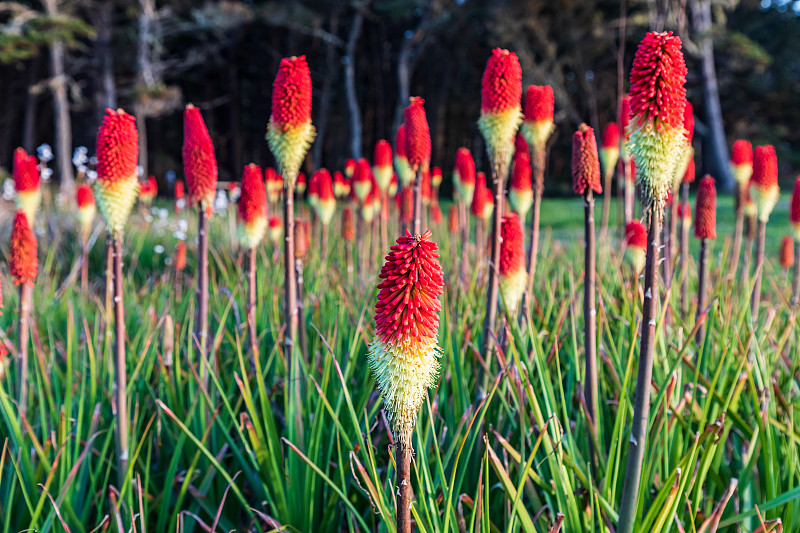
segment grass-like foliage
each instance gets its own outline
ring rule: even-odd
[[[251,351],[246,331],[247,261],[235,244],[234,206],[212,218],[210,245],[210,355],[201,362],[194,342],[196,245],[190,238],[188,268],[179,279],[170,265],[179,217],[134,214],[126,232],[124,281],[130,434],[128,472],[118,473],[114,434],[113,336],[105,314],[102,235],[92,250],[88,293],[79,288],[79,240],[69,212],[44,205],[38,224],[40,271],[35,288],[27,416],[18,404],[19,375],[12,348],[0,377],[0,532],[191,531],[395,532],[395,448],[366,360],[382,252],[364,260],[368,267],[349,284],[339,216],[333,216],[325,268],[320,262],[320,226],[316,226],[303,274],[308,353],[300,356],[300,379],[288,380],[290,364],[281,342],[283,323],[283,257],[267,242],[258,249],[257,352]],[[617,236],[597,241],[598,417],[594,431],[587,426],[583,350],[583,245],[581,200],[545,200],[541,208],[542,235],[531,316],[498,318],[508,324],[492,360],[481,357],[488,271],[485,254],[469,250],[468,280],[461,285],[462,245],[445,224],[432,228],[446,276],[438,341],[442,352],[440,378],[422,407],[412,439],[415,455],[411,471],[416,532],[611,532],[616,525],[630,432],[641,322],[641,285],[632,282]],[[668,295],[661,286],[650,417],[636,532],[768,531],[779,517],[785,531],[800,531],[800,420],[794,410],[800,403],[800,326],[789,301],[789,280],[776,261],[789,199],[782,198],[768,225],[761,313],[752,323],[749,304],[752,276],[728,272],[733,208],[723,197],[720,201],[718,235],[709,259],[709,308],[704,316],[681,312],[677,282]],[[16,343],[19,296],[3,268],[5,306],[0,334],[10,348]],[[689,295],[698,293],[695,259],[689,266]],[[0,229],[6,258],[10,218],[4,215]],[[194,236],[195,217],[189,210],[182,215]],[[696,345],[697,320],[704,320],[704,335]],[[201,365],[208,365],[207,388],[203,388]],[[388,235],[401,235],[394,219]]]

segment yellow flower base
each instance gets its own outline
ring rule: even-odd
[[[110,232],[114,234],[122,232],[138,196],[139,184],[137,177],[134,173],[129,177],[113,183],[102,182],[98,180],[95,184],[95,192],[96,202]]]

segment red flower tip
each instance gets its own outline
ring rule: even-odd
[[[796,225],[800,224],[800,176],[797,176],[791,199],[790,212],[790,222]]]
[[[394,147],[396,155],[401,158],[406,157],[406,140],[405,125],[401,124],[398,128],[397,133],[395,139],[395,143]]]
[[[323,168],[315,173],[317,177],[317,191],[319,199],[323,201],[334,199],[334,194],[333,181],[328,170]]]
[[[625,236],[625,246],[637,248],[644,250],[647,248],[647,227],[639,220],[633,220],[626,225]]]
[[[429,170],[425,170],[422,174],[422,179],[420,185],[420,190],[422,198],[424,203],[430,203],[432,196],[432,185],[431,174]]]
[[[187,258],[186,245],[184,241],[179,241],[176,247],[175,258],[175,266],[176,270],[180,271],[184,270],[186,266]]]
[[[310,221],[302,219],[296,219],[294,227],[295,255],[296,259],[304,259],[308,251],[309,245]]]
[[[430,208],[430,213],[433,224],[438,225],[443,222],[443,214],[440,207],[438,203],[433,203]]]
[[[513,161],[510,188],[515,191],[522,192],[531,191],[532,187],[530,159],[526,152],[518,152],[514,157]]]
[[[251,163],[245,167],[241,183],[241,195],[238,202],[238,213],[241,220],[245,223],[252,223],[267,216],[266,190],[262,175],[262,169],[257,165]]]
[[[481,113],[501,113],[510,109],[519,108],[522,94],[522,71],[517,55],[504,49],[495,48],[492,52],[482,77],[482,100]]]
[[[431,175],[432,185],[437,188],[439,187],[443,179],[442,171],[440,167],[433,167],[431,170]]]
[[[593,129],[585,124],[581,124],[580,128],[573,134],[572,155],[572,163],[573,189],[576,194],[584,194],[587,188],[591,189],[598,194],[602,192],[600,167],[596,141]]]
[[[542,86],[530,85],[527,90],[525,97],[524,114],[524,120],[529,121],[540,122],[544,121],[549,122],[553,120],[554,112],[554,94],[551,86],[547,85]]]
[[[680,203],[678,207],[678,216],[684,220],[691,221],[692,216],[691,215],[691,206],[688,202],[686,203]]]
[[[603,131],[602,138],[602,148],[619,148],[619,128],[616,122],[611,122],[606,125]]]
[[[136,128],[134,116],[127,113],[121,109],[115,111],[107,108],[103,123],[99,128],[97,140],[97,179],[102,182],[115,183],[121,180],[126,180],[136,176],[139,150],[138,141],[138,132]]]
[[[175,193],[175,198],[178,200],[184,199],[185,195],[185,191],[184,182],[180,180],[178,180],[175,184],[174,195]]]
[[[780,251],[780,259],[781,267],[786,270],[791,269],[794,265],[794,239],[790,236],[785,236],[783,239]]]
[[[19,210],[14,215],[10,246],[10,259],[9,264],[11,275],[13,276],[15,285],[24,284],[32,285],[37,277],[38,268],[37,240],[29,224],[28,219],[23,211]]]
[[[424,107],[424,100],[420,97],[410,97],[410,104],[405,110],[405,152],[412,169],[416,171],[419,168],[426,168],[429,164],[431,156],[431,141],[429,128]]]
[[[356,160],[351,158],[347,158],[345,162],[344,173],[347,178],[352,178],[356,170]]]
[[[13,175],[14,184],[16,192],[30,192],[38,190],[40,185],[40,174],[36,157],[32,155],[28,155],[23,148],[17,148],[14,152]]]
[[[86,207],[95,204],[95,199],[91,187],[87,184],[83,183],[77,187],[76,192],[76,200],[78,208]]]
[[[270,229],[276,229],[281,227],[282,223],[280,217],[276,216],[277,215],[273,215],[269,217],[269,219],[268,224]]]
[[[699,239],[716,239],[716,200],[717,196],[715,184],[715,180],[711,176],[707,175],[700,180],[697,193],[695,210],[694,231],[695,237]]]
[[[755,147],[754,155],[753,174],[751,180],[753,184],[763,190],[770,189],[778,186],[778,173],[777,158],[775,150],[772,145],[765,145]]]
[[[751,143],[748,141],[743,139],[739,139],[734,142],[732,147],[731,162],[732,164],[737,166],[742,165],[753,165],[753,149]]]
[[[390,143],[386,140],[380,140],[375,144],[373,165],[377,167],[387,167],[391,168],[392,164],[392,151]]]
[[[689,145],[691,145],[693,137],[695,121],[694,120],[693,107],[691,103],[687,100],[685,103],[683,123],[684,130],[684,134],[686,138]]]
[[[690,157],[687,164],[686,170],[682,179],[682,183],[691,183],[695,181],[696,169],[694,157]]]
[[[440,306],[439,297],[443,292],[443,276],[436,243],[431,240],[431,232],[427,231],[422,235],[413,236],[406,230],[406,235],[397,239],[397,244],[391,247],[380,275],[381,281],[378,286],[379,292],[375,315],[376,333],[382,341],[392,344],[420,341],[424,338],[435,338],[438,330]]]
[[[448,229],[451,234],[457,234],[459,230],[458,211],[455,205],[452,205],[449,210],[448,217]]]
[[[494,199],[490,190],[486,184],[486,176],[484,172],[478,172],[476,176],[476,182],[471,207],[471,213],[478,218],[485,218],[487,211],[493,204]]]
[[[343,211],[343,221],[342,226],[343,238],[347,241],[351,241],[355,240],[355,224],[353,212],[350,207],[345,207]]]
[[[365,158],[359,158],[356,163],[356,165],[352,180],[354,183],[365,182],[372,182],[373,177],[371,167],[368,160]]]
[[[515,154],[522,152],[529,153],[529,146],[522,133],[517,133],[515,140]]]
[[[628,127],[631,111],[631,96],[628,94],[623,95],[621,100],[618,120],[621,133],[626,141],[628,138]]]
[[[402,189],[400,203],[400,214],[401,222],[408,224],[412,222],[414,218],[414,192],[412,187],[408,186]]]
[[[200,202],[205,209],[211,209],[215,198],[218,174],[217,165],[213,144],[199,109],[190,104],[186,106],[184,117],[184,139],[182,151],[185,175],[190,197],[193,202]]]
[[[288,58],[283,58],[280,63],[279,69],[273,85],[272,100],[272,121],[273,125],[283,130],[305,124],[311,120],[312,88],[310,72],[305,56],[296,56]]]
[[[642,128],[646,122],[654,122],[657,128],[666,127],[670,129],[683,127],[686,101],[685,79],[687,71],[681,48],[681,39],[670,32],[658,33],[649,31],[639,45],[634,57],[630,78],[631,93],[631,114]]]
[[[474,185],[475,181],[475,164],[472,156],[470,150],[464,147],[462,147],[457,150],[456,154],[455,167],[459,177],[460,184],[469,185]]]
[[[499,267],[499,273],[501,277],[506,277],[525,269],[524,235],[519,217],[517,213],[513,212],[503,216],[501,224],[501,245]]]

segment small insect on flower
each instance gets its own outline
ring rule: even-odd
[[[707,175],[700,180],[697,193],[695,211],[694,235],[698,239],[716,239],[716,202],[717,194],[715,185],[715,181],[711,176]]]
[[[527,272],[525,264],[524,236],[520,219],[516,212],[502,216],[501,229],[502,240],[501,245],[499,266],[501,301],[511,316],[515,316],[518,306],[527,287]]]
[[[404,445],[410,444],[417,413],[426,395],[427,389],[434,386],[436,382],[441,352],[437,345],[440,307],[439,297],[443,292],[443,275],[436,244],[431,239],[431,232],[413,236],[407,231],[391,248],[381,272],[378,299],[375,309],[375,337],[370,344],[367,356],[369,365],[374,376],[396,441]]]
[[[647,237],[647,227],[639,220],[633,220],[626,225],[625,238],[625,254],[627,262],[631,265],[635,276],[638,276],[644,268],[646,259]]]
[[[756,146],[754,154],[753,174],[750,181],[750,193],[757,208],[758,217],[760,221],[767,221],[779,198],[780,194],[778,183],[778,169],[776,152],[772,145]]]
[[[117,233],[122,231],[137,197],[139,187],[137,169],[139,151],[137,130],[134,117],[122,110],[114,111],[107,108],[103,123],[99,128],[97,140],[97,180],[95,184],[95,190],[98,206],[110,232]]]
[[[461,146],[456,153],[454,174],[453,178],[454,184],[459,195],[467,205],[471,205],[475,188],[475,179],[476,173],[474,160],[469,149]]]
[[[14,151],[13,172],[13,178],[16,196],[17,209],[23,210],[31,223],[34,221],[41,202],[40,174],[36,157],[32,155],[28,155],[23,148],[18,148]]]
[[[781,268],[785,270],[791,269],[794,265],[794,239],[790,236],[785,236],[782,241],[782,244],[780,250],[780,260]]]
[[[407,159],[411,169],[414,173],[418,170],[426,170],[429,166],[431,155],[431,143],[430,132],[424,106],[424,100],[420,97],[411,97],[409,105],[405,110],[404,115],[405,139],[405,150]]]
[[[547,85],[543,86],[530,85],[525,93],[524,118],[521,128],[522,133],[528,144],[538,150],[542,150],[555,128],[553,120],[554,116],[554,94],[551,86]]]
[[[749,141],[742,139],[738,139],[733,144],[731,154],[731,163],[734,176],[740,186],[747,186],[752,176],[753,170],[753,148]]]
[[[10,245],[10,254],[9,267],[15,285],[27,284],[33,285],[38,273],[38,263],[37,240],[25,214],[23,210],[17,210],[14,217]]]
[[[251,163],[245,167],[241,184],[241,194],[238,204],[238,216],[239,220],[238,235],[241,246],[251,250],[257,247],[261,242],[266,232],[268,223],[267,214],[266,191],[261,168],[257,165]]]
[[[95,199],[90,186],[84,183],[78,186],[76,190],[77,216],[80,228],[80,234],[83,241],[85,241],[89,238],[96,213],[96,206]]]

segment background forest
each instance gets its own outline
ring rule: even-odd
[[[263,139],[269,113],[271,82],[281,56],[307,54],[314,88],[313,119],[320,133],[306,161],[307,171],[322,166],[341,168],[346,157],[368,156],[377,138],[392,139],[409,95],[421,95],[429,102],[434,164],[450,170],[457,147],[468,146],[478,158],[484,156],[477,127],[481,75],[488,50],[498,45],[518,53],[525,76],[522,84],[551,84],[555,90],[557,131],[547,193],[568,192],[570,134],[583,121],[599,130],[615,117],[619,92],[628,90],[626,77],[636,45],[647,29],[673,29],[683,38],[689,71],[688,95],[695,108],[699,164],[730,189],[726,138],[748,137],[754,144],[775,143],[785,184],[800,163],[797,95],[800,91],[800,0],[748,0],[489,0],[221,1],[139,1],[45,0],[38,2],[0,2],[0,168],[8,170],[13,149],[20,145],[30,152],[45,141],[55,148],[54,174],[70,187],[72,147],[92,144],[104,109],[122,107],[135,113],[142,137],[141,164],[160,181],[163,191],[168,170],[180,171],[181,109],[190,101],[202,109],[216,147],[222,179],[237,179],[245,163],[274,164]]]

